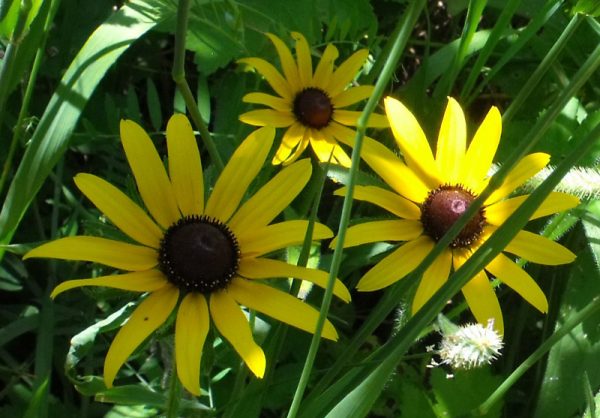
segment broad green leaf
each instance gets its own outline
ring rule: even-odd
[[[596,0],[578,0],[572,10],[573,13],[580,13],[592,16],[592,17],[596,17],[600,16],[600,3]]]
[[[130,2],[111,17],[93,33],[74,59],[49,103],[40,121],[13,179],[0,214],[0,242],[4,244],[9,243],[26,210],[48,175],[66,150],[70,137],[89,98],[106,72],[130,45],[164,18],[158,13],[156,0],[139,0]]]
[[[3,0],[0,4],[0,12],[5,14],[0,17],[0,38],[10,38],[16,26],[20,7],[22,2],[19,0],[13,0],[11,5],[11,0]],[[36,16],[44,0],[31,0],[31,8],[28,13],[25,27],[25,31]]]
[[[600,383],[600,369],[597,362],[600,357],[600,333],[597,325],[600,321],[600,315],[596,314],[576,327],[567,338],[561,339],[550,352],[540,391],[535,418],[551,416],[572,416],[575,412],[583,410],[586,404],[584,377],[586,371],[592,388],[597,388]],[[588,206],[589,212],[583,217],[582,222],[586,237],[589,242],[590,251],[579,252],[575,268],[571,268],[571,273],[566,284],[557,321],[557,327],[589,303],[592,298],[600,294],[600,274],[598,270],[598,261],[600,257],[600,202],[595,202]]]

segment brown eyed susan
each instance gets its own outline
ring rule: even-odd
[[[488,174],[501,137],[501,117],[497,108],[492,107],[476,132],[468,148],[466,142],[466,123],[462,109],[454,99],[450,98],[442,120],[434,156],[424,133],[413,114],[398,100],[389,97],[385,99],[386,111],[395,140],[405,160],[403,161],[384,146],[366,137],[361,156],[372,169],[389,185],[390,190],[374,186],[356,186],[354,199],[370,202],[390,212],[394,219],[362,223],[347,229],[345,247],[381,241],[393,241],[404,242],[367,272],[357,284],[358,291],[374,291],[390,285],[406,276],[420,263],[438,241],[464,212],[488,183]],[[550,155],[536,152],[523,158],[513,169],[499,188],[485,201],[484,205],[453,241],[425,272],[418,286],[412,305],[412,312],[417,312],[447,279],[452,269],[457,270],[487,238],[511,215],[528,196],[507,197],[527,180],[548,164]],[[486,325],[492,319],[496,330],[503,334],[503,320],[500,306],[487,274],[491,274],[510,287],[541,312],[547,312],[548,304],[545,295],[529,274],[522,269],[507,255],[500,253],[462,288],[462,292],[473,314],[479,323]],[[570,250],[547,238],[522,229],[503,251],[534,263],[556,265],[572,262],[576,257]],[[564,193],[552,192],[529,219],[550,215],[576,206],[579,202],[576,197]],[[345,195],[346,188],[337,190],[337,195]]]
[[[24,258],[37,257],[96,262],[126,272],[96,278],[65,281],[52,291],[52,298],[75,287],[100,286],[144,293],[137,307],[116,335],[105,358],[104,379],[107,387],[111,387],[118,371],[134,350],[176,311],[175,332],[175,353],[177,374],[184,387],[195,395],[200,395],[200,359],[211,321],[223,338],[229,342],[256,376],[263,377],[266,361],[263,351],[254,341],[252,331],[240,304],[308,332],[314,332],[318,316],[315,309],[293,296],[266,284],[264,279],[293,277],[311,282],[322,287],[326,285],[328,273],[289,264],[265,255],[303,242],[309,221],[301,220],[273,222],[305,186],[311,174],[311,163],[307,158],[286,167],[242,204],[242,199],[267,158],[274,136],[273,128],[262,128],[249,135],[237,149],[219,177],[206,202],[200,155],[190,123],[184,115],[176,114],[169,121],[167,128],[168,173],[148,134],[133,121],[123,120],[120,126],[122,144],[147,212],[109,182],[90,174],[77,174],[75,184],[109,220],[131,239],[132,243],[90,236],[75,236],[58,239],[31,250]],[[319,240],[333,235],[326,226],[316,223],[313,238]],[[344,301],[350,300],[349,292],[338,280],[333,292]],[[338,333],[327,320],[322,337],[336,341]]]
[[[245,102],[267,106],[268,109],[252,110],[240,115],[240,121],[255,126],[272,126],[278,128],[287,128],[272,163],[285,165],[294,162],[310,144],[319,161],[336,163],[346,167],[350,167],[350,158],[337,142],[345,132],[342,128],[348,126],[355,126],[361,112],[343,109],[369,97],[372,93],[374,85],[349,86],[368,57],[368,52],[365,48],[356,52],[334,70],[334,63],[340,53],[334,45],[328,43],[313,73],[313,67],[310,49],[307,41],[301,33],[291,32],[295,42],[296,60],[290,50],[281,39],[271,33],[267,34],[277,51],[283,72],[283,75],[270,63],[260,58],[246,58],[238,61],[255,68],[267,81],[277,96],[259,92],[249,93],[242,98]],[[368,123],[368,127],[387,127],[388,123],[384,115],[373,114]]]

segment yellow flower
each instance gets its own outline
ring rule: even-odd
[[[398,219],[368,222],[349,227],[344,247],[382,241],[406,241],[367,272],[357,285],[358,291],[372,291],[386,287],[406,276],[418,265],[488,183],[488,175],[501,135],[501,117],[497,108],[492,107],[467,148],[465,117],[459,104],[450,97],[441,125],[435,158],[422,129],[414,116],[403,104],[392,98],[385,98],[386,112],[396,141],[404,158],[404,162],[384,146],[366,137],[361,157],[393,190],[372,186],[357,186],[353,198],[372,203],[388,211]],[[423,275],[412,303],[412,312],[417,312],[447,279],[452,268],[457,270],[472,254],[522,203],[528,196],[505,198],[549,162],[549,155],[535,152],[523,158],[513,169],[499,188],[485,201],[484,205],[453,242],[432,264]],[[462,292],[477,321],[484,325],[493,319],[495,328],[503,334],[503,320],[499,304],[486,272],[496,277],[503,283],[510,287],[541,312],[546,312],[548,308],[546,297],[533,279],[507,256],[501,253],[462,288]],[[576,255],[552,240],[523,230],[504,248],[506,252],[538,264],[555,265],[572,262]],[[567,194],[553,192],[529,219],[550,215],[577,206],[578,198]],[[343,196],[347,190],[343,188],[335,193]]]
[[[350,166],[350,158],[336,142],[348,135],[348,131],[341,128],[356,125],[360,112],[342,109],[371,96],[374,87],[370,85],[348,87],[367,58],[369,52],[365,49],[357,51],[334,71],[334,63],[339,54],[337,49],[333,44],[328,44],[314,72],[308,43],[300,33],[292,32],[292,36],[295,40],[296,61],[291,52],[281,39],[272,34],[267,34],[277,51],[283,72],[283,76],[271,63],[259,58],[246,58],[239,61],[255,68],[267,81],[278,96],[256,92],[245,95],[243,101],[267,106],[271,109],[252,110],[241,115],[240,120],[245,123],[256,126],[272,126],[278,128],[288,127],[283,136],[281,144],[272,162],[274,164],[289,164],[295,161],[310,144],[319,161],[336,163],[348,167]],[[387,127],[388,123],[384,115],[373,114],[367,125],[371,127]]]
[[[312,174],[310,160],[302,160],[284,169],[240,206],[247,189],[261,168],[272,146],[274,129],[262,128],[249,135],[232,156],[206,202],[200,156],[190,123],[183,114],[172,116],[167,126],[168,174],[149,136],[140,126],[129,120],[122,121],[120,127],[122,143],[140,194],[150,216],[128,197],[105,180],[90,174],[77,174],[75,184],[121,231],[132,239],[136,244],[89,236],[72,236],[52,241],[30,251],[24,258],[39,257],[96,262],[128,272],[89,279],[65,281],[52,291],[52,298],[67,290],[84,286],[102,286],[148,293],[113,340],[105,360],[104,377],[107,387],[111,387],[119,369],[136,348],[165,321],[178,305],[175,329],[175,350],[177,374],[185,388],[195,395],[200,395],[200,359],[211,318],[218,331],[235,349],[256,376],[263,377],[266,360],[262,350],[255,342],[240,304],[308,332],[315,332],[318,311],[293,296],[264,284],[263,279],[295,277],[325,287],[327,280],[327,272],[290,265],[283,261],[262,257],[267,254],[303,242],[308,223],[301,220],[270,223],[300,192]],[[333,233],[322,224],[315,224],[313,239],[329,238]],[[349,291],[337,280],[334,293],[346,302],[350,299]],[[331,323],[327,321],[322,336],[335,341],[338,335]]]

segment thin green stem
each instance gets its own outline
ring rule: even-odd
[[[503,114],[503,124],[511,120],[529,96],[536,88],[544,75],[552,65],[566,45],[583,19],[582,15],[576,13],[572,18],[557,40],[550,49],[534,72],[524,84],[517,95]]]
[[[534,365],[561,339],[569,333],[572,329],[595,313],[600,310],[600,297],[596,297],[584,308],[579,312],[571,317],[568,321],[545,341],[522,363],[511,374],[476,410],[472,413],[477,416],[485,416],[490,410],[523,375],[529,369]]]
[[[470,0],[468,6],[466,19],[457,53],[455,56],[449,71],[445,72],[444,75],[437,85],[434,92],[434,97],[442,98],[450,95],[452,89],[456,79],[461,69],[464,65],[468,50],[481,18],[488,0]]]
[[[36,53],[19,113],[15,126],[12,138],[0,178],[0,194],[1,196],[12,166],[12,161],[18,145],[21,141],[22,137],[25,133],[24,120],[27,115],[29,110],[29,106],[36,83],[39,70],[45,54],[45,47],[50,29],[54,19],[60,0],[53,0],[44,26],[44,34]],[[0,118],[3,116],[0,111]]]
[[[175,33],[175,42],[174,61],[172,71],[172,77],[178,88],[186,104],[186,106],[195,125],[199,132],[204,144],[208,151],[219,173],[223,170],[224,164],[210,133],[202,118],[197,104],[193,94],[185,77],[185,43],[190,10],[191,4],[191,0],[180,0],[178,4],[176,32]]]
[[[5,111],[4,107],[8,96],[11,82],[12,74],[19,47],[26,30],[26,23],[32,4],[31,0],[22,0],[20,6],[15,27],[12,34],[5,51],[2,67],[0,69],[0,128],[2,127]]]
[[[413,27],[425,4],[425,0],[419,0],[411,3],[406,13],[400,29],[393,41],[393,45],[382,69],[380,77],[375,85],[374,90],[358,120],[355,141],[352,153],[347,193],[344,200],[338,232],[338,239],[333,256],[327,286],[321,307],[320,314],[312,341],[307,354],[303,370],[287,417],[292,418],[296,416],[299,410],[301,401],[309,379],[318,349],[323,328],[332,298],[333,288],[341,263],[346,230],[349,223],[354,189],[357,177],[363,139],[365,135],[368,119],[379,102],[410,36]]]
[[[174,366],[175,364],[175,356],[173,352],[173,360],[172,369],[170,375],[169,387],[167,400],[166,407],[165,418],[179,418],[179,408],[181,397],[181,386]]]

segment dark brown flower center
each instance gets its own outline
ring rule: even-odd
[[[240,251],[236,237],[225,224],[215,219],[204,216],[188,216],[180,220],[168,228],[161,242],[159,252],[159,265],[160,269],[171,283],[181,289],[190,292],[210,293],[215,290],[225,288],[236,273],[239,265]]]
[[[421,208],[421,220],[426,234],[436,241],[437,241],[449,230],[459,217],[464,213],[475,198],[471,192],[459,185],[453,186],[447,185],[443,185],[431,191]],[[450,245],[454,248],[463,248],[468,247],[478,239],[482,231],[485,224],[485,213],[482,207],[463,229]]]
[[[299,122],[306,126],[317,129],[321,129],[329,124],[332,118],[333,110],[333,106],[329,97],[325,92],[317,88],[311,87],[306,88],[296,95],[293,105],[293,112]]]

